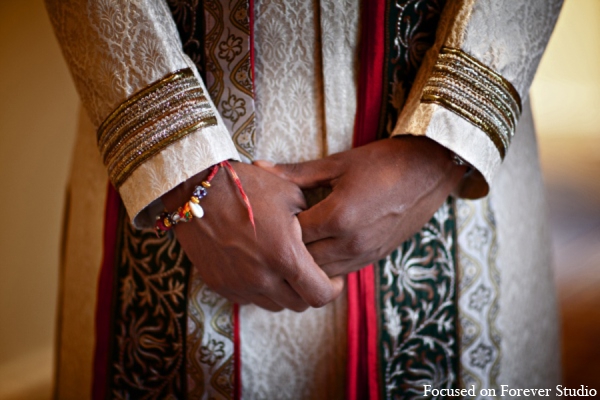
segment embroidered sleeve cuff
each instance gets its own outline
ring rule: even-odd
[[[160,196],[197,173],[221,161],[238,158],[238,154],[227,130],[220,118],[201,83],[189,68],[171,74],[136,94],[122,104],[103,122],[98,131],[98,145],[111,182],[118,189],[135,226],[145,227],[153,225],[153,216],[162,210]]]
[[[402,114],[393,134],[408,133],[427,136],[448,148],[475,168],[476,172],[466,177],[463,181],[458,193],[461,197],[474,198],[485,196],[489,189],[489,183],[505,156],[515,131],[517,122],[521,112],[521,99],[514,87],[504,78],[461,50],[443,47],[431,69],[429,76],[412,106],[412,111]]]

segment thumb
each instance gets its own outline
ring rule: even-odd
[[[302,189],[308,189],[323,186],[330,186],[330,182],[339,175],[336,164],[328,158],[321,159],[299,163],[283,164],[274,164],[270,162],[261,160],[255,161],[253,164],[295,184]]]

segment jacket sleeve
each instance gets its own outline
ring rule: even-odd
[[[235,146],[192,61],[184,54],[179,36],[168,7],[163,0],[46,0],[46,5],[56,34],[84,107],[97,130],[98,147],[112,183],[119,192],[134,225],[138,227],[152,226],[155,215],[162,210],[160,196],[197,173],[223,160],[239,158]]]
[[[404,108],[391,135],[411,134],[427,136],[448,148],[473,167],[473,171],[464,178],[457,194],[462,197],[475,198],[485,196],[489,190],[489,185],[508,151],[523,104],[527,98],[530,85],[555,24],[562,4],[562,0],[449,0],[442,15],[436,37],[436,42],[427,54],[419,71]]]

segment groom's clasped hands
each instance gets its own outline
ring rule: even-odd
[[[334,300],[343,290],[344,276],[386,256],[426,223],[463,176],[465,168],[453,164],[450,151],[424,137],[405,136],[400,139],[387,139],[318,160],[295,164],[274,164],[258,160],[252,165],[235,163],[234,167],[251,202],[256,225],[256,236],[248,220],[247,210],[233,189],[228,174],[220,173],[214,178],[210,195],[203,199],[206,217],[176,226],[177,239],[207,285],[229,300],[242,304],[252,303],[271,311],[286,309],[302,311],[309,307],[320,307]],[[201,173],[162,197],[167,209],[175,209],[205,176]],[[301,189],[331,187],[331,194],[315,205],[308,209]]]

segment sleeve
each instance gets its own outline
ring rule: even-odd
[[[435,44],[427,54],[419,71],[404,108],[393,131],[391,136],[406,134],[425,135],[449,149],[475,169],[464,177],[457,194],[466,198],[477,198],[487,195],[492,180],[507,152],[536,70],[554,27],[562,4],[562,0],[448,0],[440,21]]]
[[[176,27],[168,7],[163,0],[46,0],[46,5],[56,34],[84,107],[97,130],[98,147],[112,183],[119,192],[135,227],[151,226],[155,215],[163,209],[160,196],[197,173],[221,161],[229,159],[239,160],[238,152],[193,63],[184,53]]]

